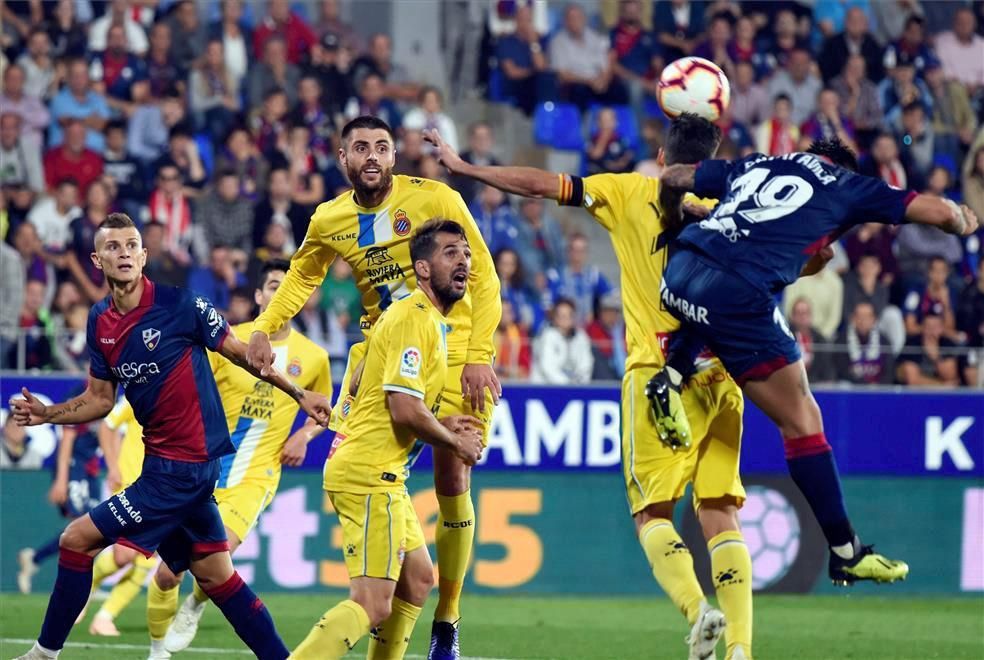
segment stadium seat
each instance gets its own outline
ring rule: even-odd
[[[577,107],[571,104],[547,102],[536,107],[533,120],[534,130],[534,139],[538,144],[552,147],[559,150],[580,151],[584,149],[584,140],[581,127],[581,119]]]
[[[194,139],[198,149],[202,164],[207,176],[211,178],[214,168],[214,149],[211,136],[207,133],[195,133]]]
[[[496,103],[506,103],[511,104],[515,102],[515,98],[507,94],[504,74],[496,65],[490,68],[488,87],[488,101]]]

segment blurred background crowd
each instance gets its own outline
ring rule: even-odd
[[[393,2],[308,1],[2,0],[0,127],[0,364],[4,369],[85,371],[87,309],[108,290],[89,258],[94,230],[109,211],[124,210],[140,224],[148,254],[148,277],[204,292],[235,324],[252,318],[254,277],[265,258],[291,256],[302,241],[313,209],[350,187],[336,160],[340,126],[360,113],[380,116],[398,130],[397,173],[444,180],[463,194],[494,256],[504,301],[497,341],[500,376],[553,384],[619,379],[626,352],[617,266],[604,234],[585,213],[537,200],[512,199],[495,189],[447,176],[421,136],[433,127],[471,162],[530,164],[587,175],[602,172],[652,172],[667,122],[654,98],[662,65],[686,54],[714,60],[731,79],[732,105],[719,122],[725,136],[720,157],[790,153],[821,137],[837,136],[859,151],[863,172],[896,186],[949,197],[984,212],[984,2],[898,0],[698,1],[587,0],[571,3],[471,0],[426,3],[439,22],[402,49],[412,53],[434,44],[437,59],[397,57],[391,36],[370,18]],[[927,227],[863,225],[837,242],[835,258],[822,273],[787,289],[782,302],[815,382],[981,386],[979,362],[984,340],[984,266],[980,234],[962,240]],[[349,344],[359,338],[360,297],[348,266],[339,260],[294,324],[329,351],[340,369]]]

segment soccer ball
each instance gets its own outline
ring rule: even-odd
[[[665,114],[672,118],[685,112],[692,113],[711,121],[716,121],[724,112],[730,101],[730,85],[722,69],[709,60],[697,57],[684,57],[671,63],[664,68],[658,84],[658,101]]]
[[[741,529],[752,560],[753,568],[753,588],[757,590],[771,586],[784,577],[796,560],[800,546],[800,526],[796,510],[783,494],[776,490],[762,486],[750,486],[747,490],[745,503],[740,512]]]

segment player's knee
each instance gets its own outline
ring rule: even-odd
[[[668,520],[672,520],[676,501],[663,502],[650,504],[640,511],[633,515],[637,535],[648,522],[658,519]]]
[[[438,495],[447,496],[453,496],[465,493],[470,488],[470,469],[458,458],[448,452],[440,452],[441,456],[437,457],[439,452],[435,450],[435,480],[435,488]]]
[[[414,571],[406,582],[405,597],[402,599],[415,604],[420,604],[424,603],[435,585],[433,566],[426,566]]]
[[[798,438],[823,432],[822,414],[815,398],[811,395],[801,401],[800,405],[791,409],[785,419],[779,421],[779,429],[784,439]]]
[[[373,597],[375,598],[354,599],[365,611],[372,627],[376,627],[389,618],[392,610],[392,598],[385,598]]]
[[[738,513],[738,508],[733,498],[727,497],[718,499],[701,501],[698,517],[705,539],[709,540],[722,533],[730,531],[740,531]]]
[[[59,538],[59,548],[81,553],[89,553],[93,548],[92,542],[85,533],[80,519],[76,519],[69,524],[62,533]]]
[[[154,581],[161,590],[168,591],[179,586],[181,579],[167,568],[163,563],[155,574]]]

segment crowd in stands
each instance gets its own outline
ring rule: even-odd
[[[109,211],[123,210],[141,225],[151,279],[205,292],[234,324],[253,314],[252,281],[264,259],[290,256],[302,242],[313,208],[350,187],[336,160],[340,126],[362,113],[381,116],[399,132],[396,173],[444,180],[462,194],[489,245],[502,283],[503,315],[496,339],[500,376],[549,383],[579,383],[620,378],[627,354],[619,291],[592,259],[592,242],[550,202],[512,199],[495,189],[448,175],[431,154],[422,131],[434,128],[471,163],[501,164],[494,126],[484,122],[456,125],[441,89],[422,84],[394,58],[391,38],[346,24],[337,0],[194,3],[190,0],[5,1],[2,7],[0,125],[0,358],[5,368],[84,371],[86,311],[108,288],[89,258],[94,230]],[[510,104],[532,118],[537,141],[537,117],[564,107],[574,113],[575,140],[543,147],[579,149],[582,173],[652,171],[666,123],[654,98],[662,65],[684,55],[699,55],[720,64],[732,82],[732,104],[722,118],[722,157],[790,153],[818,138],[837,136],[860,152],[863,171],[896,186],[960,199],[984,215],[984,3],[852,0],[714,2],[613,0],[567,4],[516,0],[486,2],[478,79],[490,102]],[[984,343],[984,265],[980,234],[963,240],[920,226],[886,227],[870,223],[842,238],[828,269],[789,288],[782,303],[816,381],[928,385],[979,384],[976,356]],[[340,359],[359,336],[360,297],[348,265],[337,261],[295,324]]]

